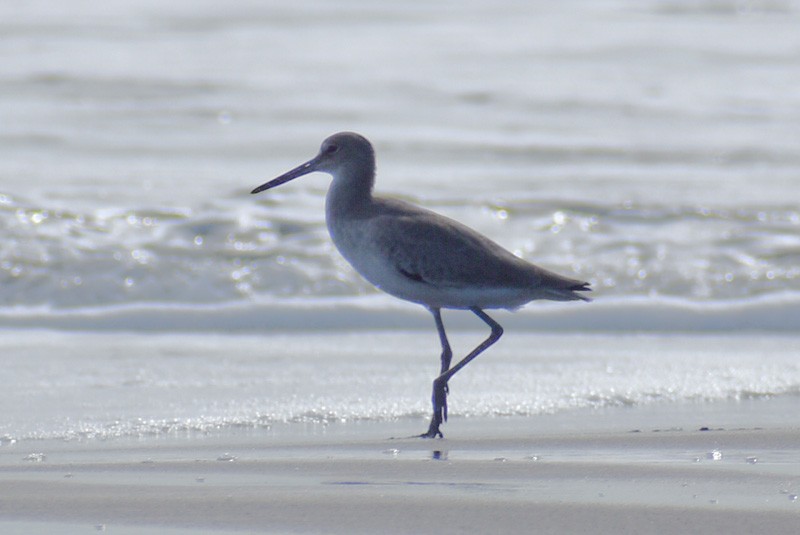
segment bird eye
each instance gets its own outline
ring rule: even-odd
[[[327,154],[332,154],[338,151],[339,147],[337,146],[339,145],[331,144],[326,147],[325,146],[324,152]]]

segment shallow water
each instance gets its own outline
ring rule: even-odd
[[[71,333],[52,331],[0,332],[4,365],[0,370],[5,395],[0,398],[0,446],[10,446],[25,439],[52,438],[74,440],[226,433],[239,429],[264,429],[281,423],[328,425],[340,422],[399,422],[402,428],[417,420],[420,432],[427,427],[431,382],[438,370],[437,337],[433,328],[425,331],[358,331],[343,333],[300,331],[257,336],[249,335],[106,333]],[[538,416],[590,409],[694,404],[700,425],[714,425],[715,418],[704,416],[714,402],[779,397],[797,401],[800,391],[800,339],[795,335],[579,335],[553,335],[510,331],[499,343],[451,380],[449,430],[468,417]],[[483,333],[457,331],[450,337],[457,355],[480,342]]]

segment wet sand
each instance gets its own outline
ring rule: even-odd
[[[618,408],[525,418],[452,419],[445,429],[446,439],[399,438],[423,431],[425,421],[315,425],[289,424],[262,429],[227,429],[214,434],[85,441],[25,441],[0,446],[0,530],[4,533],[215,533],[238,532],[293,533],[602,533],[683,533],[701,530],[705,533],[795,533],[800,512],[800,427],[795,416],[796,396],[710,404],[664,404],[635,408]]]

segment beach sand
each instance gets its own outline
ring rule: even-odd
[[[446,439],[391,438],[422,432],[424,419],[379,423],[283,424],[261,429],[227,429],[214,433],[102,440],[28,441],[0,446],[0,533],[226,533],[230,532],[311,533],[796,533],[800,520],[800,436],[794,395],[718,403],[664,403],[643,407],[577,411],[545,416],[483,419],[453,418],[444,429]]]

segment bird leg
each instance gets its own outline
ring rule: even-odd
[[[503,335],[503,330],[500,325],[478,307],[469,307],[472,311],[492,329],[489,337],[473,350],[463,359],[457,363],[454,367],[450,368],[452,353],[445,332],[439,309],[431,309],[434,316],[442,345],[442,361],[441,374],[433,381],[433,392],[432,396],[433,414],[428,431],[420,436],[424,438],[444,437],[438,427],[447,420],[447,405],[446,398],[449,391],[448,382],[451,377],[498,340]]]
[[[447,396],[449,388],[446,380],[442,381],[436,379],[433,384],[432,400],[433,410],[433,414],[428,431],[420,436],[430,438],[442,437],[442,435],[438,428],[443,422],[447,420]],[[450,364],[452,360],[452,351],[448,340],[446,334],[441,315],[440,309],[436,308],[430,308],[434,318],[442,347],[441,360],[440,376],[449,370]]]
[[[438,377],[433,384],[433,393],[432,397],[433,413],[428,431],[419,436],[422,438],[443,438],[443,435],[439,429],[440,425],[447,419],[447,404],[446,400],[447,392],[447,383],[440,381]]]

